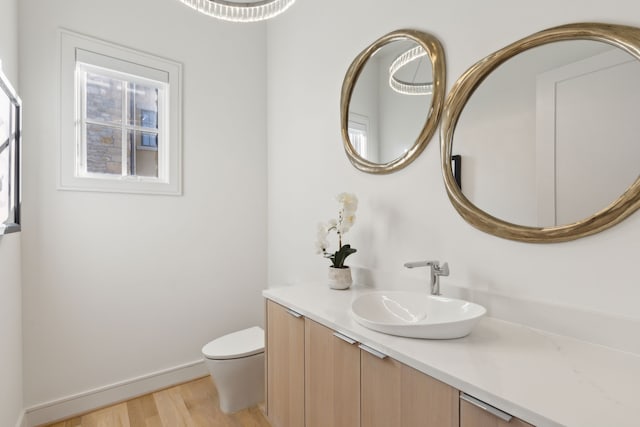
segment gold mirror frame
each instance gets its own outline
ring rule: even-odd
[[[424,149],[436,131],[440,118],[444,101],[446,76],[443,47],[437,38],[427,33],[415,30],[404,29],[391,32],[381,37],[359,54],[349,67],[342,85],[340,110],[341,114],[341,129],[343,144],[348,158],[355,167],[364,172],[375,174],[386,174],[402,169],[412,162]],[[394,41],[401,41],[404,40],[413,40],[425,50],[432,64],[433,90],[431,105],[423,127],[417,139],[413,145],[403,156],[386,163],[374,163],[359,155],[352,145],[348,135],[348,129],[349,107],[355,85],[363,69],[370,57],[382,47]]]
[[[569,241],[600,232],[622,221],[640,207],[640,177],[635,181],[623,194],[606,208],[580,221],[567,225],[548,227],[532,227],[513,224],[492,216],[477,207],[465,197],[456,183],[453,173],[451,160],[454,131],[462,110],[475,90],[491,72],[504,62],[516,55],[529,49],[553,42],[571,40],[593,40],[606,43],[622,49],[640,61],[640,28],[619,25],[596,23],[577,23],[555,27],[539,32],[513,43],[481,60],[465,72],[454,85],[445,102],[444,115],[441,130],[441,164],[446,189],[450,200],[457,211],[468,223],[482,231],[499,237],[523,242],[546,243]]]

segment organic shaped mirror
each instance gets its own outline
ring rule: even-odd
[[[444,53],[441,44],[434,36],[414,30],[399,30],[381,37],[359,54],[349,68],[343,83],[341,98],[341,121],[343,144],[348,157],[355,167],[365,172],[379,174],[389,173],[405,167],[423,151],[436,130],[444,101],[445,79]]]
[[[601,231],[623,220],[640,206],[640,123],[635,114],[640,108],[640,29],[624,26],[589,23],[566,25],[542,31],[510,45],[482,60],[468,70],[455,84],[447,99],[442,127],[442,165],[447,192],[455,208],[467,222],[484,231],[504,238],[532,242],[555,242],[575,239]],[[455,182],[450,159],[453,150],[464,159],[462,190]]]

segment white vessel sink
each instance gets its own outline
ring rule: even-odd
[[[426,292],[396,291],[378,291],[359,296],[352,302],[351,311],[352,317],[364,327],[383,333],[405,337],[433,339],[448,339],[464,337],[469,334],[476,323],[486,312],[485,308],[477,304],[462,300],[430,295]]]

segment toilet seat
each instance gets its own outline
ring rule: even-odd
[[[242,358],[262,353],[264,352],[264,330],[258,326],[246,329],[225,335],[214,340],[205,345],[202,349],[202,353],[207,359],[218,360],[225,360]]]

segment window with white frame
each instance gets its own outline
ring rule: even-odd
[[[62,30],[60,34],[61,56],[61,156],[60,189],[169,194],[180,194],[180,118],[180,64],[133,50]]]

